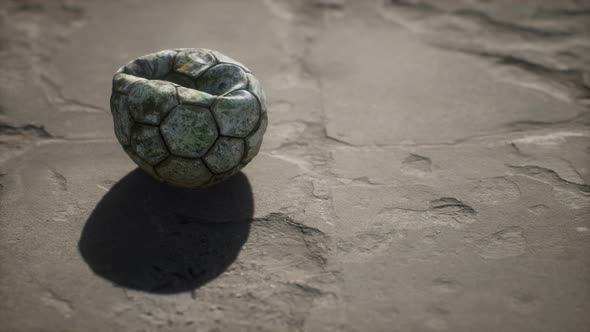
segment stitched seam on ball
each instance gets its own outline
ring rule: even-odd
[[[157,176],[158,178],[167,183],[169,182],[158,172],[157,167],[161,166],[164,163],[169,160],[173,157],[173,155],[169,155],[169,156],[160,162],[153,166],[152,167],[153,171]]]
[[[165,77],[171,73],[173,73],[175,72],[174,68],[175,69],[177,57],[180,52],[179,50],[175,50],[176,52],[172,60],[172,63],[170,71],[163,77]]]
[[[252,94],[257,101],[259,107],[258,108],[258,112],[259,118],[255,127],[246,137],[248,137],[258,130],[262,121],[262,103],[261,101],[256,94],[248,89],[245,90]],[[248,77],[248,88],[250,85],[250,80]]]
[[[212,56],[216,63],[216,64],[220,64],[221,63],[217,57],[212,50],[207,50],[208,53]]]
[[[168,71],[159,78],[154,78],[154,80],[160,80],[167,81],[163,79],[165,77],[172,72],[175,62],[177,54],[178,56],[179,51],[177,50],[171,50],[175,52],[176,52],[172,59],[172,62],[170,67]],[[153,54],[156,54],[167,51],[169,50],[161,50],[163,51],[156,52]]]
[[[201,163],[207,168],[212,175],[218,175],[223,173],[217,173],[212,170],[203,157],[201,157],[196,159],[200,159]],[[210,178],[207,182],[207,183],[212,180]]]
[[[219,64],[224,64],[233,65],[238,67],[242,69],[244,72],[248,73],[253,74],[250,70],[242,66],[238,65],[234,63],[220,61],[215,55],[213,51],[210,51],[211,54],[215,59],[218,65]]]
[[[247,148],[248,148],[246,139],[241,139],[242,145],[243,146],[243,150],[240,158],[237,163],[238,164],[233,167],[238,167],[242,161],[243,161],[246,156],[247,152]]]
[[[218,137],[222,135],[218,121],[213,110],[219,101],[219,97],[218,95],[212,103],[210,107],[207,107],[210,113],[213,118],[218,133]]]
[[[175,90],[177,102],[179,104],[181,104],[180,98],[178,90],[178,86],[175,86]]]
[[[243,71],[246,77],[246,88],[239,87],[241,88],[231,90],[221,95],[219,95],[219,97],[223,97],[227,95],[236,91],[245,90],[247,91],[247,89],[249,82],[249,81],[247,74],[249,73],[240,66],[234,64],[228,63],[218,63],[220,64],[233,66],[238,68]]]
[[[202,76],[212,68],[220,63],[216,56],[214,55],[212,51],[208,50],[205,51],[213,58],[213,59],[215,63],[214,63],[210,65],[204,70],[200,73],[194,78],[190,77],[189,78],[194,81],[195,85],[196,85],[198,79]],[[202,90],[195,89],[194,90],[200,91]]]
[[[160,131],[162,130],[160,126],[158,126],[158,131],[159,135],[162,140],[167,151],[169,155],[174,155],[171,150],[162,132]]]
[[[185,73],[179,72],[173,69],[169,74],[171,73],[176,74],[183,76],[196,83],[196,80],[201,77],[204,73],[217,64],[213,64],[208,66],[204,71],[200,73],[195,77],[189,76],[189,75]],[[195,89],[192,90],[196,90],[199,91],[201,90]],[[187,87],[184,88],[192,89]]]
[[[220,63],[219,62],[212,52],[210,50],[206,50],[206,52],[210,55],[211,55],[215,62],[209,66],[195,77],[194,78],[184,73],[176,71],[175,68],[176,60],[176,56],[182,51],[177,51],[177,55],[176,53],[174,60],[174,63],[170,72],[171,73],[176,73],[184,76],[188,78],[196,83],[196,79],[197,81],[203,74],[216,65]],[[195,89],[193,89],[199,91],[201,90]]]
[[[127,90],[130,92],[128,93],[122,93],[114,90],[114,86],[112,89],[114,91],[123,95],[128,96],[132,89],[133,89],[134,85],[147,79],[142,78],[138,76],[127,74],[133,77],[137,77],[141,78],[141,79],[131,83],[128,87]]]
[[[251,91],[247,89],[238,89],[231,92],[240,91],[246,91],[252,95],[256,100],[258,104],[257,112],[259,117],[256,124],[252,130],[242,138],[244,139],[247,138],[253,134],[260,126],[262,118],[262,106],[260,101],[256,95]],[[229,136],[227,137],[231,137],[233,136]]]
[[[207,105],[203,104],[199,104],[190,102],[181,102],[179,93],[178,88],[183,86],[178,86],[176,87],[176,91],[178,102],[178,104],[183,105],[188,105],[197,106],[205,108],[209,108],[215,101],[215,100],[211,102],[211,103]],[[183,88],[191,90],[200,91],[198,92],[207,93],[199,90],[183,87]]]

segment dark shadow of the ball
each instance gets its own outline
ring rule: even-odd
[[[220,275],[234,262],[247,239],[254,210],[251,187],[246,176],[242,172],[225,181],[209,188],[199,189],[186,189],[176,188],[157,182],[136,168],[114,185],[98,204],[85,224],[79,243],[79,249],[83,258],[95,273],[121,287],[155,293],[166,294],[188,291],[199,287]]]

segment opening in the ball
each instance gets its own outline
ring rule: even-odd
[[[152,80],[163,80],[191,89],[195,89],[216,96],[223,95],[231,91],[246,88],[248,84],[247,69],[240,63],[219,53],[203,49],[187,49],[174,52],[164,51],[144,56],[129,64],[125,68],[125,72],[140,77]]]

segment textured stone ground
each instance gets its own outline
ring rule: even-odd
[[[434,1],[273,0],[245,1],[81,1],[3,0],[0,11],[0,331],[584,331],[590,330],[590,73],[590,3],[581,1]],[[237,176],[207,191],[178,190],[158,184],[138,171],[115,140],[108,105],[113,71],[131,59],[158,50],[180,47],[202,47],[218,50],[246,64],[261,80],[269,99],[269,126],[260,155]]]

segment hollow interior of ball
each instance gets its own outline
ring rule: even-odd
[[[175,52],[163,51],[139,58],[125,67],[125,72],[140,77],[152,80],[162,80],[177,84],[183,87],[198,90],[216,96],[223,95],[234,90],[246,88],[248,80],[247,74],[248,70],[240,63],[219,53],[215,57],[211,51],[199,49],[193,50],[183,50]],[[218,60],[221,56],[223,61]]]

